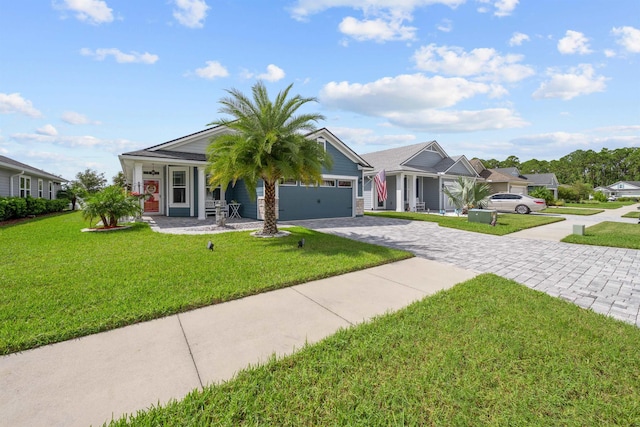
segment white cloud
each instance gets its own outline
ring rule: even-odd
[[[18,113],[37,118],[42,117],[42,113],[33,107],[32,102],[23,98],[19,93],[5,94],[7,93],[0,93],[0,113],[6,114],[13,113]]]
[[[349,16],[343,19],[339,26],[339,30],[347,36],[359,41],[373,40],[379,42],[405,40],[416,40],[416,28],[403,24],[413,19],[413,11],[417,8],[429,6],[435,4],[442,4],[454,8],[467,0],[354,0],[298,0],[290,10],[292,17],[298,20],[305,20],[312,15],[331,8],[349,8],[363,12],[363,18],[356,18]],[[341,43],[346,46],[346,40]]]
[[[98,24],[112,22],[113,18],[112,9],[108,7],[106,2],[101,0],[64,0],[62,4],[53,3],[55,8],[76,12],[76,18],[81,21],[93,24]]]
[[[57,130],[53,125],[49,124],[46,125],[38,129],[37,128],[36,133],[43,135],[54,136],[58,135],[58,131]]]
[[[559,98],[565,100],[569,100],[581,95],[585,95],[593,93],[605,91],[607,77],[596,75],[592,65],[588,64],[581,64],[577,67],[571,68],[568,73],[560,73],[552,69],[546,71],[551,80],[543,82],[537,90],[532,95],[534,99],[544,99]]]
[[[394,125],[419,130],[445,132],[464,132],[476,130],[513,128],[528,124],[511,110],[499,108],[476,111],[454,111],[442,110],[477,95],[484,94],[490,95],[496,90],[490,85],[471,81],[461,78],[427,77],[420,74],[384,78],[367,84],[351,84],[347,82],[332,82],[324,86],[320,93],[320,102],[327,107],[350,111],[365,115],[384,118]]]
[[[102,139],[88,135],[81,136],[61,135],[47,135],[36,133],[16,133],[9,136],[14,140],[21,142],[49,144],[57,145],[74,148],[85,148],[98,149],[107,152],[117,154],[133,149],[137,148],[141,145],[125,139]]]
[[[453,28],[453,24],[451,20],[447,19],[443,19],[440,24],[436,27],[439,31],[446,32],[446,33],[451,32]]]
[[[468,132],[473,132],[487,130],[495,130],[524,127],[530,124],[522,119],[512,110],[504,108],[491,108],[493,109],[475,110],[426,110],[409,113],[404,112],[391,114],[386,117],[397,126],[406,127],[420,131],[439,132],[445,133]]]
[[[631,53],[640,53],[640,29],[628,26],[622,27],[614,27],[611,32],[616,36],[618,36],[617,43],[624,47],[625,50]]]
[[[358,41],[364,41],[371,40],[379,42],[402,40],[415,40],[416,28],[402,25],[403,19],[392,19],[390,20],[381,18],[360,20],[352,17],[346,17],[339,25],[340,32]]]
[[[513,11],[518,4],[520,0],[498,0],[493,4],[496,8],[494,15],[499,17],[510,16]]]
[[[285,72],[279,67],[273,64],[268,64],[266,72],[258,75],[257,78],[262,80],[266,80],[271,82],[275,82],[280,80],[285,77]]]
[[[339,26],[340,32],[359,41],[373,40],[379,42],[398,40],[414,40],[415,36],[416,28],[402,25],[402,19],[392,20],[387,20],[380,18],[359,20],[352,17],[345,17]]]
[[[206,61],[206,66],[195,70],[196,75],[202,78],[209,79],[211,80],[220,77],[227,77],[229,74],[226,68],[221,64],[217,61]]]
[[[181,24],[190,28],[202,28],[207,15],[207,11],[209,7],[204,0],[175,0],[176,9],[174,9],[173,14],[174,18]]]
[[[438,46],[432,44],[422,47],[415,52],[413,59],[416,63],[416,67],[421,70],[450,75],[468,77],[474,76],[482,80],[516,82],[533,75],[535,71],[530,67],[518,63],[524,59],[522,55],[509,54],[503,56],[491,48],[478,48],[466,53],[461,47]]]
[[[529,41],[530,37],[526,34],[518,32],[514,32],[509,42],[509,46],[520,46],[525,41]]]
[[[567,30],[565,36],[558,41],[557,48],[560,53],[565,54],[575,54],[577,53],[582,55],[591,53],[592,51],[589,46],[588,39],[583,33],[571,30]]]
[[[614,57],[616,56],[616,52],[614,50],[610,49],[605,49],[604,51],[605,57],[610,58]]]
[[[487,94],[492,89],[489,85],[469,81],[461,78],[427,77],[421,74],[401,75],[394,77],[386,77],[373,82],[364,84],[344,82],[330,82],[323,87],[319,97],[321,102],[328,107],[335,107],[365,114],[384,116],[393,111],[406,111],[450,107],[463,100],[481,94]]]
[[[154,64],[159,59],[158,55],[151,54],[147,52],[141,54],[137,52],[133,51],[129,53],[125,53],[116,48],[99,48],[94,51],[87,48],[81,48],[80,53],[84,56],[93,56],[96,60],[103,61],[108,56],[113,56],[117,63],[135,63]]]
[[[97,125],[102,124],[98,121],[94,121],[89,119],[84,115],[76,112],[71,111],[67,111],[62,114],[61,119],[65,122],[69,124],[76,125],[81,125],[88,124]]]
[[[386,135],[378,135],[371,129],[365,128],[332,127],[331,131],[343,141],[352,146],[388,146],[390,147],[404,145],[414,143],[416,139],[416,135],[410,134]],[[379,149],[380,147],[375,148]]]
[[[384,11],[393,11],[410,12],[417,8],[428,6],[435,4],[442,4],[454,8],[464,3],[467,0],[363,0],[298,0],[290,10],[292,17],[298,20],[304,20],[310,16],[331,8],[346,7],[367,12]]]

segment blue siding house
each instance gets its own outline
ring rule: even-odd
[[[144,204],[145,214],[184,217],[196,217],[204,221],[209,213],[213,213],[215,204],[220,201],[239,204],[238,211],[243,218],[262,219],[263,199],[263,189],[259,183],[256,194],[249,194],[245,186],[241,181],[225,189],[209,187],[205,171],[207,164],[206,149],[212,138],[231,131],[224,126],[218,126],[141,150],[121,154],[119,157],[124,174],[133,191],[148,194]],[[333,159],[333,168],[322,170],[322,179],[317,186],[306,186],[298,181],[282,180],[276,190],[279,220],[288,220],[360,216],[364,214],[363,182],[365,171],[371,170],[371,166],[327,129],[322,128],[305,136],[322,144]]]
[[[5,156],[0,155],[0,197],[28,197],[50,199],[56,199],[58,191],[61,190],[61,184],[67,182],[67,180],[55,175],[20,162]]]
[[[364,202],[366,210],[385,210],[404,211],[429,210],[433,211],[448,210],[453,210],[454,207],[442,191],[445,187],[453,185],[457,178],[461,176],[479,180],[483,180],[479,175],[465,156],[450,157],[436,141],[430,141],[366,154],[362,156],[374,168],[365,172],[364,187]],[[374,177],[381,170],[385,170],[387,191],[388,198],[383,201],[378,200],[375,188]]]

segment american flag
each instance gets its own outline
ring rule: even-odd
[[[387,195],[386,178],[385,170],[383,169],[376,174],[374,178],[374,182],[375,184],[378,201],[383,201],[387,199]]]

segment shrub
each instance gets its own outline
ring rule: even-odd
[[[559,200],[555,200],[554,205],[560,207],[565,205],[565,201],[562,199],[557,199]]]
[[[17,197],[0,197],[0,221],[23,218],[29,215],[39,215],[54,212],[59,212],[64,210],[67,206],[69,202],[65,199],[58,199],[50,200],[46,199],[29,197],[25,198]]]
[[[68,200],[63,198],[64,199],[56,199],[46,200],[46,211],[49,212],[60,212],[67,208],[69,202]]]
[[[47,204],[45,199],[39,198],[34,198],[29,196],[25,199],[26,203],[26,215],[39,215],[47,213]]]
[[[548,189],[544,187],[537,187],[528,194],[533,197],[538,198],[544,199],[546,203],[548,206],[552,206],[554,201],[554,196],[552,192]]]
[[[580,202],[580,197],[578,192],[575,188],[567,186],[560,186],[558,189],[558,199],[562,199],[566,202]]]
[[[597,191],[593,193],[593,197],[596,201],[601,202],[605,202],[607,201],[607,197],[604,193],[600,191]]]
[[[25,217],[27,214],[27,204],[26,199],[18,197],[11,197],[4,199],[7,201],[6,210],[6,219],[21,218]]]

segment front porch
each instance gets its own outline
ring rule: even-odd
[[[387,200],[383,201],[378,201],[373,180],[371,182],[371,188],[370,197],[372,198],[370,210],[390,210],[400,212],[406,211],[419,212],[430,212],[453,211],[455,208],[450,202],[442,190],[448,185],[453,184],[455,178],[442,175],[413,174],[399,173],[397,174],[389,174],[386,176],[387,190]]]

